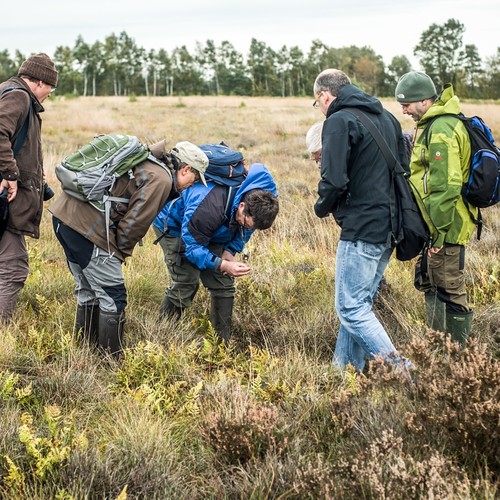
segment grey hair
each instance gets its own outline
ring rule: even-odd
[[[313,91],[316,96],[322,91],[328,91],[331,95],[336,97],[342,88],[347,85],[351,83],[349,77],[343,72],[340,70],[331,68],[323,71],[317,76],[314,84]]]
[[[312,125],[309,129],[306,135],[306,146],[308,150],[311,154],[318,152],[322,150],[322,141],[321,137],[322,135],[323,121],[319,121]]]

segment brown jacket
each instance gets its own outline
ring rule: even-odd
[[[0,174],[5,180],[18,180],[18,189],[16,198],[9,204],[9,222],[7,228],[11,232],[38,238],[43,206],[42,196],[43,172],[43,162],[41,140],[41,119],[40,114],[45,109],[21,78],[13,77],[0,85]],[[30,112],[30,98],[33,106],[33,111],[30,115],[27,136],[15,159],[13,152],[13,144]],[[18,87],[24,89],[8,91],[2,94],[3,90],[10,87]]]
[[[111,228],[109,232],[109,239],[110,251],[118,258],[123,261],[131,255],[136,244],[144,237],[157,214],[163,207],[168,199],[176,195],[171,174],[154,162],[146,160],[133,168],[133,179],[126,174],[118,178],[111,192],[111,196],[129,199],[129,203],[113,202],[110,217]],[[104,250],[108,250],[105,215],[90,204],[70,196],[62,192],[49,207],[49,211],[66,225],[73,229]],[[161,159],[165,153],[165,144],[163,140],[149,148],[155,157]]]

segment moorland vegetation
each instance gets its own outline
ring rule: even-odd
[[[380,362],[372,362],[367,373],[339,372],[331,362],[338,324],[333,307],[334,261],[339,230],[332,219],[317,219],[313,211],[319,170],[307,153],[304,142],[306,130],[321,116],[311,107],[312,99],[218,97],[140,97],[52,98],[47,101],[43,125],[45,167],[49,184],[59,191],[53,168],[62,158],[99,133],[121,132],[136,135],[149,144],[165,137],[169,146],[186,139],[198,144],[222,141],[243,151],[248,164],[258,161],[268,165],[277,181],[282,209],[273,228],[257,233],[249,243],[252,275],[238,279],[234,319],[234,341],[228,346],[218,344],[208,319],[208,295],[202,288],[180,324],[158,320],[158,310],[168,279],[161,252],[150,232],[125,266],[128,299],[125,355],[120,363],[104,359],[72,336],[75,306],[73,281],[45,210],[40,240],[29,240],[30,272],[12,324],[3,327],[0,348],[0,497],[5,498],[77,499],[84,498],[452,498],[497,499],[500,469],[499,384],[498,344],[500,329],[500,206],[486,209],[482,241],[473,240],[468,248],[467,285],[475,315],[470,343],[463,348],[425,327],[423,299],[413,287],[413,263],[392,260],[386,274],[387,281],[375,308],[397,347],[417,365],[411,382]],[[481,114],[500,138],[499,104],[464,104],[465,114]],[[414,127],[390,99],[383,104],[401,120],[405,131]]]

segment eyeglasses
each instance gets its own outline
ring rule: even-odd
[[[48,83],[43,81],[44,80],[40,80],[41,83],[51,88],[50,93],[54,93],[52,92],[56,91],[57,87]]]
[[[47,83],[42,80],[36,80],[37,81],[38,81],[42,84],[46,86],[50,87],[50,94],[56,91],[57,87]],[[35,81],[35,80],[31,80],[34,81]]]
[[[320,104],[319,101],[319,99],[321,95],[324,91],[320,91],[320,92],[317,96],[313,103],[313,108],[318,108]]]
[[[255,224],[252,216],[249,214],[242,213],[243,217],[243,224],[241,224],[241,226],[247,229],[253,229]]]

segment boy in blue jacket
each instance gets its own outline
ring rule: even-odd
[[[184,191],[180,197],[167,204],[153,222],[153,229],[158,236],[162,236],[159,241],[164,253],[166,265],[172,281],[166,292],[160,308],[160,316],[178,319],[184,309],[190,306],[199,286],[200,279],[211,295],[210,321],[220,338],[229,341],[231,334],[231,321],[235,292],[234,278],[249,274],[251,270],[247,263],[236,260],[235,255],[241,252],[255,230],[271,228],[279,210],[276,185],[269,170],[262,164],[256,163],[251,166],[245,180],[237,190],[229,211],[227,207],[229,188],[207,179],[207,186],[197,183]]]

